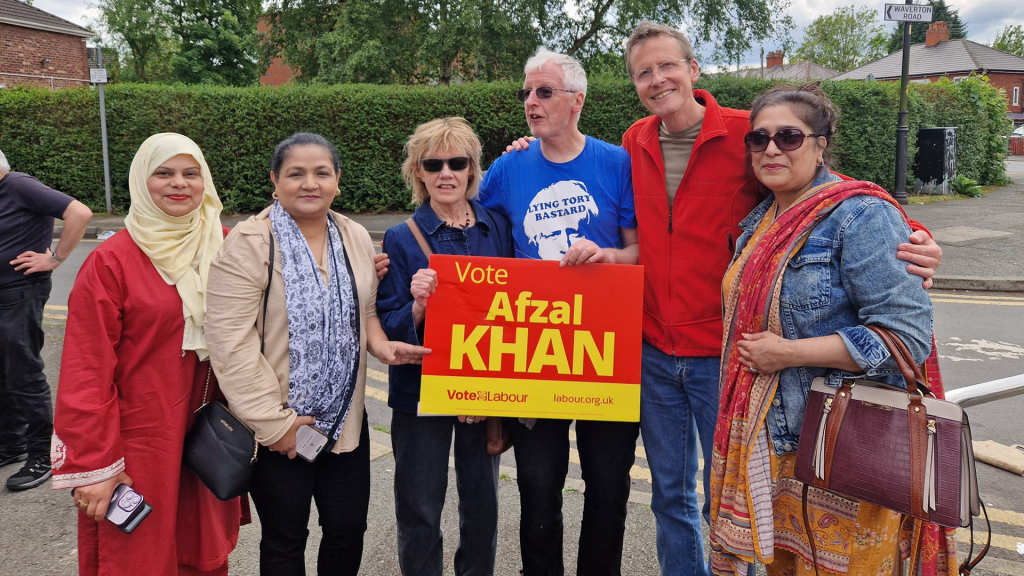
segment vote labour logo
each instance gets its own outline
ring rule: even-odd
[[[638,421],[643,276],[640,266],[601,264],[563,268],[555,261],[439,255],[432,255],[429,266],[438,272],[438,284],[426,312],[424,344],[433,351],[424,360],[420,401],[421,414],[460,414],[629,421]],[[564,197],[547,207],[538,202],[536,214],[580,208],[574,215],[588,214],[589,195],[580,193],[567,204]],[[565,214],[543,219],[556,220]]]
[[[571,180],[557,182],[540,191],[531,201],[523,223],[525,233],[530,243],[537,246],[540,258],[546,260],[559,260],[573,243],[586,238],[581,231],[581,226],[589,222],[590,218],[599,216],[599,209],[583,182]]]

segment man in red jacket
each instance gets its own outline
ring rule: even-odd
[[[636,122],[623,136],[623,145],[630,154],[640,250],[640,264],[645,267],[643,369],[641,387],[641,430],[653,482],[652,509],[656,517],[658,557],[663,576],[707,574],[699,517],[709,518],[709,503],[700,506],[697,495],[698,438],[704,461],[704,494],[708,493],[712,441],[718,409],[719,360],[722,341],[721,283],[740,233],[739,222],[768,194],[748,169],[743,137],[750,129],[748,112],[720,107],[710,93],[692,88],[700,73],[690,42],[677,29],[642,22],[628,40],[625,51],[627,69],[644,106],[653,115]],[[942,252],[925,231],[915,232],[896,256],[911,263],[907,270],[923,277],[927,289]]]

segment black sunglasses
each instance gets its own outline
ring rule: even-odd
[[[794,128],[786,128],[778,131],[773,135],[769,135],[765,130],[754,130],[747,133],[744,138],[744,142],[746,149],[750,152],[763,152],[768,146],[770,142],[774,141],[778,149],[782,151],[792,151],[800,148],[806,138],[820,136],[817,134],[805,134],[801,130]]]
[[[421,160],[421,165],[424,170],[429,173],[434,173],[441,172],[446,163],[452,171],[461,171],[468,168],[470,161],[470,157],[452,157],[454,158],[442,159],[429,158]]]
[[[573,93],[578,91],[572,90],[548,87],[539,87],[535,89],[538,98],[541,99],[550,99],[553,95],[554,91],[559,91]],[[516,92],[517,98],[522,102],[526,101],[534,90],[534,89],[521,89]]]

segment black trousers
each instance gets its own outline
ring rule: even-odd
[[[627,505],[630,488],[629,472],[635,460],[635,446],[639,433],[639,423],[577,421],[576,430],[583,478],[586,485],[577,567],[577,576],[621,575],[621,562]],[[513,423],[511,433],[516,456],[517,480],[521,496],[520,542],[524,576],[560,576],[564,575],[563,546],[562,492],[568,468],[569,445],[568,432],[571,421],[539,419],[531,431],[517,421]]]
[[[356,576],[360,568],[370,492],[369,441],[368,422],[364,411],[359,447],[355,451],[339,454],[323,453],[312,463],[298,457],[292,460],[261,445],[251,481],[250,493],[260,519],[262,534],[260,545],[260,576],[301,576],[305,574],[305,551],[311,502],[316,501],[322,534],[318,556],[317,575]]]
[[[48,456],[53,425],[53,411],[50,390],[44,374],[41,353],[44,341],[42,325],[43,311],[51,289],[51,281],[49,277],[13,287],[0,288],[0,450],[6,453],[17,453],[27,449],[30,457]]]

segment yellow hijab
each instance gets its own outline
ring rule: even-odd
[[[201,361],[209,358],[203,329],[206,306],[206,289],[210,264],[223,240],[223,229],[219,218],[223,207],[219,199],[205,159],[199,147],[189,138],[176,133],[162,133],[151,136],[140,147],[131,164],[129,179],[131,205],[124,224],[134,241],[150,259],[166,283],[175,286],[182,300],[185,325],[182,350],[195,350]],[[204,197],[199,207],[187,215],[179,217],[169,216],[156,206],[148,192],[147,180],[162,163],[180,154],[189,155],[199,163],[204,183]]]

